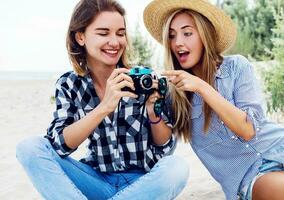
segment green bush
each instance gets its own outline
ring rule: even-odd
[[[272,50],[272,54],[273,54],[277,63],[266,70],[265,70],[263,74],[265,87],[267,94],[268,92],[269,98],[267,103],[268,111],[269,113],[281,111],[283,114],[284,110],[284,13],[283,9],[278,11],[278,14],[275,10],[274,13],[276,23],[275,28],[272,29],[272,30],[274,34],[273,38],[271,40],[274,46]]]
[[[247,57],[251,56],[252,57],[257,60],[269,60],[274,58],[274,54],[271,52],[273,47],[273,43],[270,38],[272,37],[273,33],[272,29],[275,27],[275,19],[273,15],[273,11],[279,12],[280,8],[284,6],[284,1],[276,0],[261,0],[255,1],[254,0],[255,4],[250,6],[246,0],[224,0],[223,7],[225,10],[232,18],[238,26],[238,36],[236,44],[232,50],[227,53],[236,53],[241,54]]]

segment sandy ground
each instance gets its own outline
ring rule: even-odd
[[[50,98],[54,92],[54,86],[55,80],[34,80],[30,81],[0,81],[0,138],[1,136],[0,145],[0,200],[29,200],[42,199],[34,188],[20,165],[15,158],[15,146],[20,140],[33,135],[44,135],[52,117],[52,113],[55,105],[51,103]],[[219,185],[212,178],[192,151],[188,144],[179,144],[175,154],[185,157],[190,167],[190,177],[187,185],[183,192],[178,196],[177,200],[182,200],[186,199],[195,200],[225,200],[224,195]]]

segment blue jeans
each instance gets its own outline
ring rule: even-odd
[[[65,199],[72,200],[101,199],[124,200],[128,199],[143,200],[155,200],[174,199],[182,190],[186,185],[189,172],[186,162],[183,159],[176,156],[166,156],[157,162],[152,169],[147,173],[142,170],[137,170],[114,173],[103,173],[98,171],[86,164],[80,162],[69,157],[61,158],[55,151],[47,139],[40,137],[32,137],[24,140],[17,145],[16,156],[24,168],[35,187],[44,198],[50,200],[60,200]]]

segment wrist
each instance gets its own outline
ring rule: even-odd
[[[103,105],[105,104],[100,103],[93,111],[94,112],[103,117],[103,118],[110,114],[112,111],[108,108],[110,107]]]
[[[200,81],[197,88],[196,92],[200,94],[202,96],[203,91],[205,90],[208,84],[208,83],[201,79],[200,80]]]

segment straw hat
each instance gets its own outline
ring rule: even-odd
[[[213,25],[217,33],[217,49],[220,53],[225,51],[229,49],[235,42],[237,33],[236,28],[233,22],[230,17],[225,14],[222,10],[205,0],[154,0],[144,9],[144,23],[146,27],[150,33],[158,42],[162,43],[162,38],[163,26],[167,19],[171,14],[177,10],[182,9],[188,9],[193,10],[201,14],[207,18]]]

